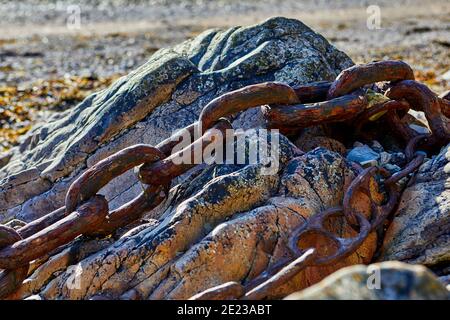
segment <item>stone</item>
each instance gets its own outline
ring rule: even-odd
[[[72,181],[87,167],[123,148],[138,143],[155,144],[168,137],[175,130],[190,124],[196,120],[202,108],[211,100],[224,93],[250,84],[268,81],[278,81],[293,85],[322,80],[333,81],[340,71],[352,65],[351,59],[328,43],[328,41],[299,21],[285,18],[273,18],[256,25],[222,30],[216,29],[206,31],[194,38],[171,48],[162,49],[153,54],[146,63],[126,76],[119,79],[108,89],[94,93],[74,108],[52,116],[46,122],[36,126],[29,132],[22,143],[6,155],[0,156],[0,222],[4,223],[15,218],[31,221],[63,205],[65,193]],[[103,188],[102,192],[110,202],[110,208],[114,209],[140,193],[140,187],[133,173],[129,172]],[[259,108],[255,108],[234,117],[234,126],[241,128],[259,127],[264,124]]]
[[[427,161],[421,166],[413,179],[402,195],[394,218],[386,233],[383,243],[380,259],[381,261],[392,260],[397,260],[413,264],[422,264],[430,268],[439,275],[445,275],[450,273],[447,266],[450,260],[450,179],[450,145],[446,145],[438,155]]]
[[[346,158],[350,161],[359,163],[363,166],[372,165],[372,166],[378,164],[379,154],[366,145],[362,145],[364,146],[359,146],[355,147],[349,151]]]
[[[305,137],[302,135],[295,141],[295,145],[305,152],[310,151],[316,148],[321,147],[328,149],[328,150],[336,152],[344,156],[347,151],[344,145],[339,141],[335,139],[324,136],[309,136]]]
[[[376,140],[373,140],[371,146],[370,146],[374,151],[378,153],[382,153],[384,150],[383,146]]]
[[[346,189],[355,176],[350,164],[339,154],[323,148],[317,148],[302,155],[290,141],[280,135],[280,166],[277,174],[261,175],[262,164],[222,165],[212,165],[189,177],[171,190],[171,194],[166,203],[151,215],[159,222],[150,227],[128,232],[105,247],[86,256],[77,253],[81,245],[48,260],[38,267],[11,298],[25,298],[32,295],[38,295],[44,299],[89,299],[100,294],[115,299],[186,299],[213,286],[232,281],[244,284],[281,259],[292,255],[286,245],[289,235],[310,216],[341,203]],[[280,298],[316,283],[338,269],[349,265],[370,262],[375,252],[377,241],[377,233],[371,233],[360,248],[353,254],[334,265],[308,268],[270,294],[269,298]],[[333,221],[331,229],[342,237],[355,236],[355,232],[341,217]],[[68,287],[75,266],[79,266],[81,273],[80,287],[74,289]],[[368,216],[369,208],[367,204],[360,209]]]
[[[450,298],[449,292],[446,288],[437,278],[432,272],[423,266],[417,265],[411,265],[395,261],[390,261],[367,266],[361,265],[357,265],[344,268],[334,273],[315,285],[304,290],[290,295],[285,298],[287,300],[314,300],[318,299],[323,300],[446,300]]]

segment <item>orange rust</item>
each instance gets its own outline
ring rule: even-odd
[[[402,61],[392,60],[387,60],[385,61],[379,61],[360,65],[356,65],[342,71],[338,76],[331,86],[328,93],[328,99],[330,99],[347,94],[365,85],[383,81],[414,80],[414,75],[413,71],[409,65]]]

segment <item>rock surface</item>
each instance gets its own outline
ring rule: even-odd
[[[186,299],[208,288],[230,281],[245,283],[250,280],[283,257],[290,257],[291,253],[287,248],[287,240],[292,230],[304,222],[306,218],[329,207],[339,205],[343,197],[343,192],[354,177],[350,164],[340,155],[322,148],[315,149],[303,155],[299,155],[299,150],[284,137],[280,136],[280,167],[277,174],[263,176],[260,164],[226,165],[214,165],[189,178],[172,190],[172,195],[163,208],[151,214],[160,222],[147,226],[139,226],[105,248],[88,256],[76,253],[86,246],[83,241],[69,252],[63,251],[38,267],[11,298],[25,298],[36,295],[44,299],[89,299],[100,294],[109,298],[132,299]],[[333,266],[321,267],[311,267],[300,273],[290,282],[271,293],[270,298],[280,298],[317,282],[327,275],[345,266],[370,262],[375,251],[377,238],[374,232],[354,254]],[[345,238],[356,234],[341,218],[333,222],[332,229]],[[80,276],[77,288],[70,285],[78,267]]]
[[[450,259],[450,160],[450,145],[448,145],[436,156],[422,165],[413,180],[403,193],[396,215],[386,234],[382,249],[381,260],[398,260],[414,264],[423,264],[439,274],[446,275],[450,273],[449,263]]]
[[[258,25],[206,31],[195,38],[172,48],[159,50],[141,67],[115,82],[110,88],[92,95],[76,107],[61,114],[56,114],[45,123],[32,129],[23,143],[8,154],[1,157],[2,169],[0,173],[0,221],[5,222],[14,218],[30,221],[61,206],[68,186],[86,167],[126,146],[138,143],[155,144],[170,135],[174,129],[186,126],[196,120],[201,109],[205,104],[222,93],[253,83],[274,80],[292,84],[297,84],[321,80],[332,80],[343,69],[350,66],[352,62],[347,56],[333,47],[322,37],[297,20],[273,18]],[[140,189],[133,174],[129,173],[105,187],[103,192],[110,201],[110,207],[114,208],[135,196]],[[261,119],[255,109],[240,115],[235,121],[238,127],[248,127],[261,125]]]
[[[290,300],[310,300],[312,299],[341,300],[439,300],[449,299],[449,292],[433,273],[423,266],[415,265],[415,266],[393,261],[366,266],[360,265],[348,267],[340,270],[329,276],[316,285],[299,292],[290,295],[285,299]],[[379,283],[376,278],[379,274]]]

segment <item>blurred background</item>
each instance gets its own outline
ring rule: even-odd
[[[62,112],[79,102],[91,92],[107,87],[111,82],[142,64],[159,48],[172,45],[194,36],[209,28],[220,28],[238,25],[250,25],[274,16],[284,16],[298,19],[326,37],[334,45],[345,52],[357,63],[388,58],[404,60],[412,66],[418,79],[439,93],[449,89],[450,77],[450,0],[363,1],[359,0],[324,1],[318,0],[227,0],[212,1],[202,0],[132,0],[62,1],[40,0],[10,1],[0,0],[0,153],[18,143],[19,139],[35,122],[45,118],[49,112]]]

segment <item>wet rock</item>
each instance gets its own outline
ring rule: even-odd
[[[118,80],[108,89],[93,94],[71,110],[53,116],[31,130],[22,143],[6,157],[0,157],[2,168],[0,175],[0,221],[4,222],[14,218],[30,221],[61,206],[68,186],[85,168],[126,146],[138,143],[155,144],[170,135],[172,131],[190,124],[196,120],[202,107],[214,98],[226,92],[254,83],[269,81],[281,81],[292,85],[321,80],[333,80],[341,70],[352,65],[352,61],[343,53],[334,48],[322,37],[297,20],[281,18],[272,18],[260,24],[247,27],[236,27],[225,30],[209,30],[192,39],[174,47],[157,51],[144,65]],[[116,208],[137,194],[141,190],[134,175],[130,172],[101,190],[110,202],[110,209]],[[237,116],[234,123],[239,127],[259,127],[263,122],[258,110],[254,109]]]
[[[431,268],[438,273],[448,274],[449,270],[444,268],[450,261],[450,188],[449,182],[450,166],[450,146],[445,146],[438,155],[424,163],[420,168],[410,184],[403,193],[395,217],[386,234],[382,248],[381,260],[398,260],[415,264],[423,264]]]
[[[360,265],[348,267],[340,270],[326,278],[319,283],[302,291],[290,295],[285,299],[290,300],[305,300],[316,299],[341,300],[441,300],[450,298],[449,292],[430,270],[420,265],[411,265],[393,261],[366,266]]]

